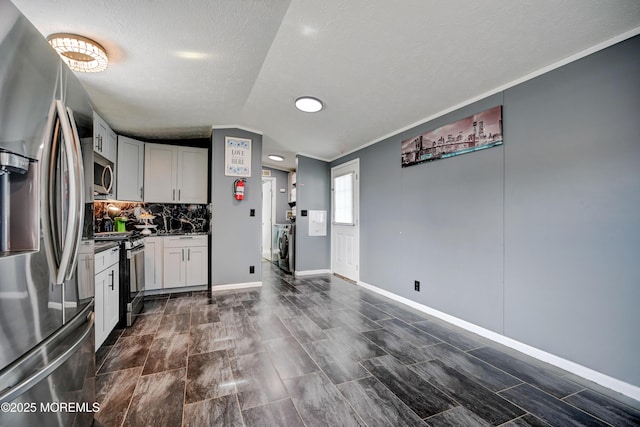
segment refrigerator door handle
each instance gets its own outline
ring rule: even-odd
[[[74,141],[71,127],[68,121],[68,116],[62,101],[57,100],[56,106],[60,120],[65,146],[65,153],[68,166],[69,182],[69,190],[68,194],[69,206],[69,210],[63,244],[59,264],[59,269],[57,273],[55,283],[61,285],[70,274],[68,273],[74,257],[74,243],[77,238],[77,233],[73,234],[78,220],[78,190],[79,192],[77,175],[78,171],[76,165],[77,161],[74,155]]]
[[[76,172],[76,183],[75,187],[77,204],[75,210],[77,214],[76,220],[74,225],[73,234],[75,238],[72,249],[72,258],[67,269],[66,279],[70,280],[76,268],[79,246],[82,239],[82,222],[84,218],[84,172],[81,151],[80,140],[72,110],[67,107],[67,115],[69,122],[73,139],[72,140],[73,152],[75,160],[74,165]]]
[[[16,385],[6,388],[0,395],[0,403],[10,402],[26,392],[49,375],[69,359],[84,343],[88,337],[91,337],[94,325],[93,301],[75,319],[86,319],[87,325],[83,333],[72,345],[43,368],[38,370],[32,375],[22,380]],[[64,335],[71,329],[76,329],[78,321],[74,321],[69,323],[55,334],[30,351],[21,361],[14,362],[12,366],[19,365],[21,362],[28,363],[31,356],[36,355],[41,357],[41,353],[45,347],[49,345],[59,337]]]
[[[59,134],[58,130],[59,122],[57,114],[57,102],[54,100],[50,108],[45,135],[43,139],[42,168],[42,178],[41,187],[42,191],[41,204],[41,221],[46,257],[48,264],[52,282],[55,282],[60,268],[59,261],[59,250],[55,240],[53,223],[54,219],[54,204],[52,198],[55,188],[55,157],[53,151],[58,145],[58,138]]]

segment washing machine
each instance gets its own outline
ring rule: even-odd
[[[295,226],[292,224],[284,224],[279,228],[278,243],[279,254],[278,257],[278,265],[283,270],[291,273],[295,271],[294,266],[294,252],[295,230]]]
[[[281,230],[284,224],[274,224],[272,232],[272,242],[271,246],[272,250],[271,262],[275,264],[275,265],[279,265],[279,241],[281,234]]]

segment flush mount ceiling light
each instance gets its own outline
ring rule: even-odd
[[[88,72],[97,72],[104,71],[107,67],[108,60],[104,48],[94,41],[90,39],[78,35],[61,33],[57,33],[49,36],[47,40],[52,47],[56,50],[63,60],[73,71]]]
[[[284,161],[284,157],[283,157],[279,155],[270,154],[270,155],[266,156],[270,159],[274,161],[280,162]]]
[[[314,113],[320,111],[323,107],[323,103],[319,99],[312,97],[308,96],[304,96],[296,99],[295,104],[298,109],[304,112]]]

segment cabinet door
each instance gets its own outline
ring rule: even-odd
[[[186,276],[186,285],[191,286],[207,284],[208,282],[208,247],[190,247],[185,249],[187,253]]]
[[[104,320],[105,314],[105,303],[104,290],[108,281],[108,269],[103,271],[95,276],[95,349],[98,350],[107,337],[105,334]]]
[[[117,159],[117,134],[107,124],[107,128],[106,143],[104,149],[104,157],[111,161],[115,163]]]
[[[94,143],[94,151],[105,157],[105,149],[107,142],[107,130],[108,126],[104,120],[96,113],[94,111],[94,127],[93,131]]]
[[[80,246],[78,251],[77,272],[78,294],[78,298],[82,300],[90,298],[95,296],[94,248],[93,242],[87,241],[83,241]]]
[[[163,288],[172,288],[185,286],[186,282],[185,273],[185,252],[184,248],[165,247],[163,251]]]
[[[291,172],[288,174],[288,178],[289,202],[296,202],[296,172]]]
[[[162,241],[163,237],[147,237],[145,240],[145,248],[144,252],[145,258],[145,289],[150,290],[161,289],[163,286],[163,248]]]
[[[187,147],[178,147],[178,176],[177,174],[178,201],[182,203],[207,203],[208,187],[208,150],[206,149]]]
[[[117,199],[125,201],[143,201],[144,158],[144,142],[121,136],[118,139],[117,184]]]
[[[177,147],[168,145],[145,143],[144,166],[144,201],[149,202],[172,203],[177,201],[177,185],[176,181],[177,167]]]
[[[108,336],[117,324],[119,319],[119,264],[115,264],[107,270],[108,273],[106,278],[106,282],[104,290],[105,311],[104,322],[105,339]]]

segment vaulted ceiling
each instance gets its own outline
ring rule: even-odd
[[[594,46],[640,33],[640,2],[636,0],[495,0],[485,1],[463,0],[193,0],[178,2],[171,0],[109,1],[82,0],[12,0],[44,35],[66,31],[94,39],[105,47],[111,63],[105,72],[78,75],[91,96],[96,110],[118,133],[147,138],[182,138],[210,136],[212,127],[240,127],[263,134],[264,164],[286,169],[295,167],[295,153],[329,161],[460,104],[493,91]],[[322,99],[326,107],[317,114],[304,113],[295,109],[294,100],[305,94]],[[271,152],[287,157],[281,165],[265,158]]]

